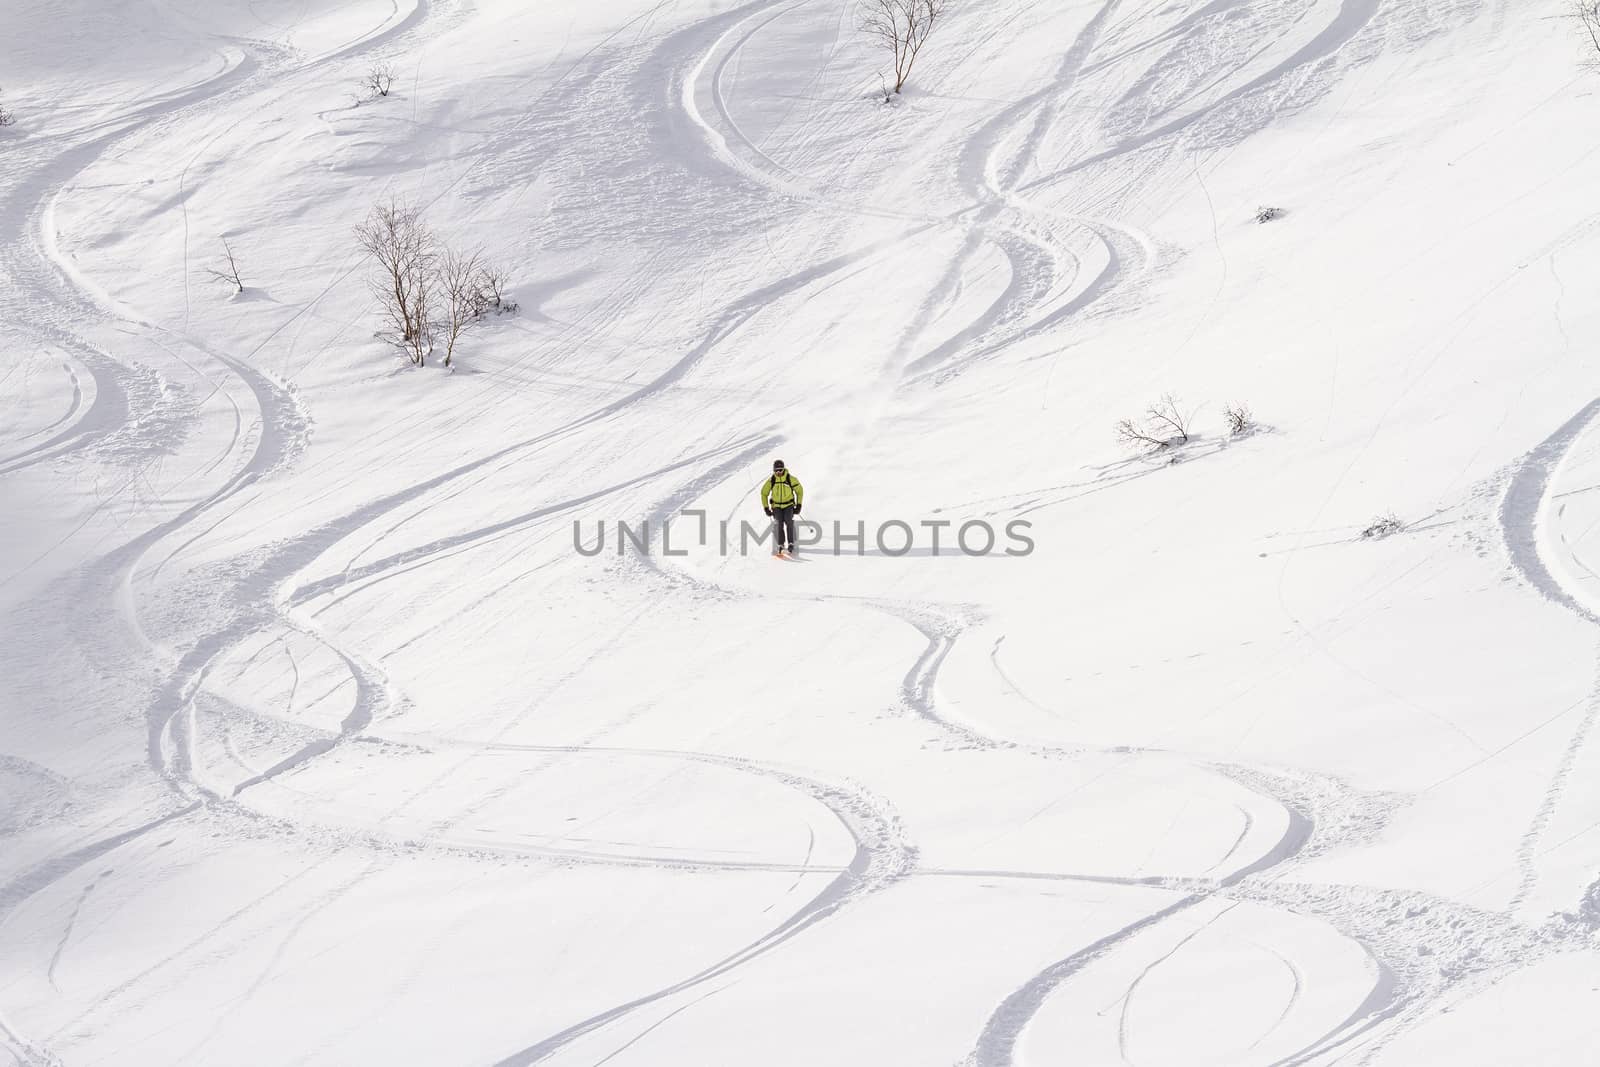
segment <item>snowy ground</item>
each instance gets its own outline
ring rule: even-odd
[[[11,0],[0,33],[0,230],[0,1064],[118,1064],[1557,1064],[1590,1062],[1600,1029],[1600,343],[1599,83],[1561,0],[956,0],[900,104],[877,103],[877,67],[842,0]],[[390,195],[420,203],[434,228],[507,264],[521,309],[469,337],[457,371],[408,368],[380,343],[351,226]],[[662,556],[659,523],[683,510],[756,520],[755,486],[780,454],[804,480],[817,523],[1031,522],[1032,555],[932,553],[812,554],[792,565],[696,545]],[[1195,417],[1189,444],[1147,457],[1119,444],[1112,425],[1169,392]],[[572,529],[650,519],[657,552],[582,556]],[[399,72],[393,96],[356,104],[357,80],[378,59]],[[241,261],[246,293],[208,279],[225,237]],[[1255,432],[1229,435],[1224,404],[1248,404]],[[1360,534],[1390,511],[1406,528],[1384,539]]]

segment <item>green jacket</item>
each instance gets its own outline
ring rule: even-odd
[[[786,472],[780,481],[778,475],[770,476],[762,485],[760,495],[763,508],[800,507],[803,502],[803,487],[791,472]]]

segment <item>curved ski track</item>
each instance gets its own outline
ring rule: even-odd
[[[1050,994],[1072,975],[1164,920],[1218,894],[1320,917],[1363,946],[1380,973],[1372,994],[1344,1022],[1281,1063],[1305,1063],[1324,1053],[1370,1037],[1384,1023],[1403,1016],[1414,1018],[1467,976],[1501,972],[1535,957],[1541,947],[1574,940],[1421,894],[1280,884],[1298,859],[1372,836],[1384,814],[1336,781],[1288,778],[1252,768],[1202,763],[1215,773],[1233,778],[1285,810],[1287,830],[1275,846],[1226,875],[1060,961],[1023,984],[994,1011],[966,1062],[987,1066],[1013,1063],[1016,1041]],[[1120,4],[1109,0],[1066,53],[1056,84],[1006,109],[973,138],[962,166],[967,188],[977,196],[964,255],[987,243],[999,248],[1012,265],[1012,284],[983,317],[908,366],[908,378],[949,379],[952,361],[983,358],[1059,325],[1155,268],[1154,242],[1144,234],[1112,222],[1034,205],[1014,189],[1031,164],[1039,130],[1048,125],[1079,72],[1092,58],[1101,30]],[[720,72],[734,52],[762,27],[799,5],[784,2],[741,9],[685,82],[684,102],[719,161],[780,197],[796,197],[856,214],[882,214],[873,204],[838,203],[773,161],[738,130],[720,89]],[[915,628],[929,642],[901,684],[901,705],[949,733],[961,745],[982,749],[1021,748],[1044,758],[1070,758],[1082,750],[1019,745],[941,717],[934,700],[938,669],[977,614],[971,608],[953,613],[936,605],[870,604]],[[1357,0],[1342,7],[1335,20],[1289,59],[1184,118],[1157,127],[1100,155],[1078,160],[1062,175],[1172,139],[1196,122],[1333,54],[1360,34],[1380,13],[1378,0]],[[1452,926],[1487,931],[1492,953],[1476,942],[1463,950],[1452,980],[1416,967],[1391,929],[1395,909],[1413,921],[1418,915],[1447,916]],[[1062,287],[1048,277],[1054,263],[1080,256],[1049,242],[1050,219],[1074,222],[1101,244],[1106,264],[1091,276]],[[695,78],[710,66],[715,70],[712,94],[720,130],[695,107]],[[1027,123],[1026,149],[1007,167],[995,163],[1015,124]],[[1188,17],[1188,25],[1234,5],[1223,1]],[[1053,175],[1022,187],[1036,190],[1056,181]],[[1319,835],[1318,815],[1335,815]],[[730,39],[737,41],[715,64],[716,54]],[[1375,1055],[1392,1032],[1366,1050]],[[1002,221],[1003,211],[1025,221]],[[1384,926],[1372,920],[1374,912],[1387,918]],[[958,278],[959,261],[948,272]]]
[[[440,490],[459,487],[559,438],[646,402],[672,387],[761,309],[935,228],[955,227],[966,235],[962,258],[993,248],[1011,264],[1011,282],[987,309],[944,344],[916,356],[903,369],[905,386],[941,382],[977,360],[999,357],[1020,340],[1049,334],[1088,310],[1135,296],[1139,280],[1158,266],[1154,240],[1130,226],[1037,203],[1022,194],[1053,188],[1061,176],[1172,141],[1199,121],[1337,52],[1381,14],[1383,0],[1347,0],[1332,23],[1283,63],[1208,103],[1025,184],[1041,130],[1060,120],[1080,73],[1091,66],[1123,0],[1108,0],[1065,54],[1055,82],[1005,109],[969,143],[958,175],[974,202],[949,216],[922,215],[832,196],[772,159],[741,131],[724,90],[724,71],[740,49],[779,17],[807,6],[807,0],[759,0],[673,37],[662,60],[674,73],[678,108],[703,139],[709,157],[774,198],[837,213],[894,219],[908,227],[899,237],[815,265],[730,302],[698,345],[652,381],[593,412],[360,507],[249,560],[226,592],[236,609],[223,627],[198,637],[167,673],[146,711],[148,760],[172,782],[181,806],[142,825],[102,837],[36,866],[0,888],[0,922],[24,900],[96,858],[168,822],[205,810],[233,811],[250,787],[292,771],[370,728],[397,699],[379,671],[290,614],[317,598],[375,582],[456,549],[636,484],[625,482],[365,563],[291,589],[294,578],[336,544]],[[83,339],[71,326],[88,315],[132,325],[167,351],[183,350],[235,383],[236,434],[224,458],[231,472],[197,504],[129,541],[74,578],[69,593],[112,605],[154,549],[172,545],[156,572],[185,550],[233,497],[296,459],[308,421],[292,392],[239,359],[103,306],[50,253],[48,207],[58,190],[118,142],[154,122],[196,114],[274,73],[247,53],[211,80],[140,107],[115,128],[76,145],[26,179],[0,207],[0,218],[18,217],[15,204],[33,199],[26,231],[0,234],[0,274],[58,312],[33,326],[38,337],[68,353],[67,373],[88,383],[45,439],[0,459],[0,476],[101,444],[124,432],[121,452],[137,460],[194,415],[163,395],[151,373]],[[1371,1037],[1386,1023],[1423,1010],[1452,986],[1401,959],[1402,930],[1451,922],[1479,933],[1461,944],[1461,975],[1498,974],[1524,954],[1564,943],[1563,935],[1417,894],[1286,882],[1297,861],[1373,833],[1384,811],[1339,784],[1196,760],[1195,765],[1234,779],[1285,811],[1286,828],[1279,842],[1212,881],[1156,876],[1127,883],[1168,887],[1174,901],[1026,979],[995,1008],[966,1060],[984,1066],[1014,1063],[1016,1041],[1053,992],[1074,975],[1171,917],[1217,895],[1321,917],[1364,946],[1381,974],[1372,992],[1339,1026],[1281,1064],[1298,1063]],[[191,708],[214,658],[248,638],[278,629],[320,640],[347,666],[359,694],[338,735],[310,745],[218,798],[189,780]],[[855,858],[818,894],[762,937],[697,973],[542,1037],[500,1062],[533,1063],[636,1010],[696,989],[773,950],[844,909],[917,873],[915,846],[904,840],[889,803],[853,786],[827,783],[794,771],[712,753],[494,744],[485,748],[577,757],[591,755],[700,762],[775,780],[826,808],[855,841]],[[936,700],[938,669],[982,615],[979,607],[830,600],[840,607],[883,611],[917,630],[928,643],[900,683],[900,704],[972,749],[1019,749],[1043,758],[1072,759],[1088,750],[1021,745],[943,716]],[[1590,622],[1600,621],[1551,574],[1539,555],[1536,530],[1554,468],[1600,410],[1597,400],[1528,457],[1507,490],[1500,518],[1513,564],[1535,590]],[[773,442],[750,439],[730,450],[686,459],[639,477],[640,483],[694,470],[670,504],[689,502],[738,472]],[[334,54],[343,57],[425,28],[433,12],[421,3],[408,16]],[[717,860],[670,860],[552,849],[543,854],[574,862],[716,865]],[[27,1061],[50,1062],[51,1056],[0,1021],[0,1030]],[[1217,0],[1167,32],[1171,38],[1238,1]],[[1596,717],[1592,708],[1573,746],[1583,745]],[[1026,147],[1006,160],[1003,153],[1019,138]],[[1129,760],[1157,752],[1118,749]]]
[[[162,350],[212,387],[233,408],[234,432],[226,450],[204,470],[203,477],[226,463],[229,473],[197,502],[52,585],[42,596],[104,606],[91,624],[106,635],[98,644],[114,647],[128,636],[145,641],[136,616],[124,618],[118,605],[138,602],[132,587],[144,556],[167,539],[188,529],[249,487],[291,463],[304,445],[308,420],[293,392],[237,357],[214,351],[107,302],[85,285],[54,249],[53,202],[75,177],[124,140],[157,126],[202,114],[230,98],[269,84],[273,76],[296,73],[280,50],[255,42],[242,42],[243,49],[222,54],[222,71],[202,82],[150,98],[136,108],[80,132],[77,141],[40,166],[20,170],[0,201],[0,219],[24,220],[0,230],[0,274],[10,291],[28,297],[25,333],[70,352],[91,381],[91,400],[73,404],[77,417],[41,442],[0,460],[0,476],[95,448],[119,466],[138,467],[184,437],[197,412],[166,389],[158,373],[85,340],[77,325],[86,321],[112,324]],[[184,779],[188,764],[181,714],[203,681],[206,665],[237,633],[228,630],[204,636],[170,668],[146,709],[148,760],[178,792],[182,805],[131,829],[105,834],[38,864],[0,885],[0,925],[26,900],[99,857],[160,827],[206,809],[208,799]],[[304,63],[305,70],[377,47],[413,30],[430,8],[420,0],[408,15],[345,47]],[[4,1034],[25,1063],[56,1063],[55,1055],[4,1025]],[[229,381],[243,392],[237,399],[227,386]]]

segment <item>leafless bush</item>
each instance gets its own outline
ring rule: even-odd
[[[942,20],[946,7],[946,0],[860,0],[860,15],[858,25],[861,31],[891,53],[896,79],[892,92],[899,95],[910,76],[917,58],[928,37]]]
[[[1158,450],[1188,443],[1190,439],[1190,417],[1184,413],[1177,400],[1170,394],[1166,394],[1157,402],[1149,406],[1142,420],[1124,419],[1115,426],[1118,437],[1126,444]]]
[[[458,345],[464,334],[491,314],[509,314],[518,311],[518,305],[507,297],[505,269],[486,261],[481,251],[459,252],[440,240],[421,218],[418,210],[402,202],[392,201],[374,207],[367,220],[354,230],[359,246],[373,259],[376,269],[368,282],[386,323],[378,336],[403,351],[414,365],[423,366],[437,347],[444,347],[444,366],[453,367]],[[226,273],[213,272],[217,277],[229,277]]]
[[[507,292],[508,279],[505,270],[498,265],[484,264],[479,267],[477,286],[480,302],[478,313],[480,317],[492,311],[497,314],[511,314],[519,310],[519,304],[509,299]]]
[[[0,105],[0,127],[12,126],[15,122],[15,117],[14,113],[8,110],[2,105]]]
[[[439,257],[438,242],[414,208],[402,202],[392,201],[375,206],[365,222],[355,229],[356,240],[379,267],[369,283],[387,324],[384,339],[402,350],[414,365],[422,366],[433,349],[432,305],[435,285],[434,270]]]
[[[377,61],[366,71],[359,84],[369,100],[389,96],[395,77],[392,65],[385,61]]]
[[[1600,69],[1600,0],[1573,0],[1573,16],[1578,22],[1585,38],[1596,55],[1589,60],[1591,66]]]
[[[482,265],[480,252],[462,253],[446,248],[438,259],[438,278],[445,317],[439,327],[445,346],[444,366],[451,367],[456,346],[463,333],[481,320],[487,307],[488,297],[483,285],[485,271]]]
[[[1253,415],[1248,407],[1242,404],[1229,404],[1224,409],[1224,415],[1230,434],[1234,436],[1241,436],[1251,431],[1254,427]]]
[[[1123,419],[1116,424],[1116,432],[1119,440],[1129,446],[1159,450],[1167,447],[1167,441],[1154,435],[1144,426],[1132,419]]]
[[[223,237],[224,254],[217,267],[206,269],[206,274],[211,278],[228,283],[234,286],[236,293],[242,294],[245,290],[236,261],[227,240]]]
[[[1406,524],[1394,512],[1387,512],[1373,519],[1362,531],[1360,535],[1363,540],[1380,540],[1402,532],[1406,529]]]
[[[1285,213],[1283,209],[1271,206],[1264,206],[1257,209],[1254,215],[1254,220],[1259,224],[1265,224],[1282,218]]]
[[[1189,417],[1183,413],[1172,394],[1165,394],[1159,401],[1148,408],[1146,414],[1149,426],[1167,435],[1167,440],[1172,443],[1186,443],[1190,440]]]

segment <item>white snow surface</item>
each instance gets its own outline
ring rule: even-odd
[[[954,0],[899,102],[880,102],[877,56],[839,0],[7,0],[0,33],[0,249],[0,1064],[1108,1065],[1570,1064],[1594,1062],[1600,1036],[1600,204],[1600,86],[1563,0]],[[388,197],[414,202],[437,232],[506,266],[520,310],[469,333],[455,369],[409,367],[383,344],[352,226]],[[806,484],[806,518],[868,528],[868,552],[812,550],[794,564],[697,543],[665,556],[660,524],[685,510],[760,523],[756,487],[780,455]],[[1031,555],[963,554],[877,550],[870,531],[888,521],[1030,522]],[[1194,419],[1189,443],[1141,455],[1112,428],[1169,392]],[[377,61],[396,69],[392,96],[358,102],[358,80]],[[617,554],[614,523],[648,521],[653,552]],[[227,240],[244,270],[241,295],[207,276]],[[1249,405],[1254,432],[1230,435],[1224,404]],[[611,548],[591,558],[574,549],[604,521]],[[1361,532],[1391,512],[1404,528],[1381,539]]]

